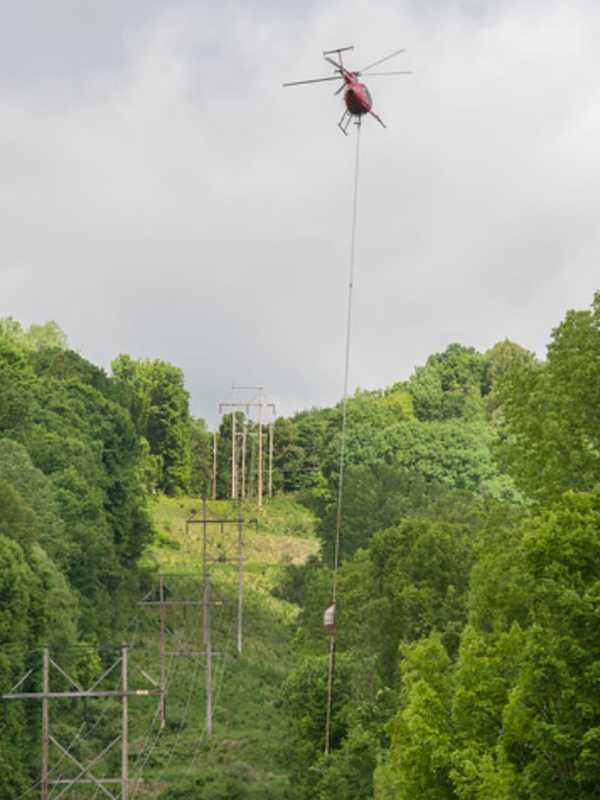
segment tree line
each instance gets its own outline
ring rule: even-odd
[[[292,780],[281,800],[375,798],[379,800],[537,800],[569,797],[594,798],[598,792],[600,698],[597,683],[600,567],[600,294],[588,310],[570,312],[552,333],[545,361],[507,340],[482,353],[456,343],[429,358],[411,377],[380,391],[358,391],[348,402],[347,458],[338,603],[338,644],[331,754],[323,756],[327,650],[321,615],[329,602],[342,406],[304,411],[275,421],[275,491],[291,492],[318,515],[323,554],[301,566],[288,566],[275,593],[299,605],[296,666],[276,700],[289,722],[289,735],[279,751]],[[61,661],[82,683],[103,661],[102,642],[117,641],[144,575],[137,562],[153,535],[149,504],[154,493],[207,495],[212,480],[212,433],[191,414],[182,371],[167,362],[117,356],[109,374],[72,350],[56,323],[24,328],[8,318],[0,324],[0,690],[5,691],[38,662],[41,641],[61,652]],[[0,720],[0,799],[13,800],[29,786],[38,758],[39,716],[24,704],[8,704]],[[232,414],[223,416],[218,432],[218,495],[228,497]],[[39,670],[35,669],[27,685],[39,690]],[[254,424],[241,415],[235,420],[256,434]]]
[[[137,562],[154,533],[147,503],[155,492],[174,494],[193,491],[195,463],[206,433],[204,423],[191,417],[182,371],[160,360],[137,361],[123,354],[114,361],[110,375],[69,348],[66,338],[55,322],[24,328],[11,318],[0,321],[0,691],[8,691],[28,670],[34,669],[25,687],[30,691],[39,691],[40,646],[44,642],[61,655],[62,664],[83,683],[107,657],[102,646],[119,640],[143,579]],[[39,760],[39,715],[24,703],[6,703],[0,723],[0,798],[17,798],[30,784]]]
[[[344,545],[338,597],[337,673],[334,688],[333,747],[329,756],[323,755],[327,659],[321,614],[329,601],[331,576],[327,564],[333,526],[331,502],[320,505],[324,557],[301,567],[292,565],[277,592],[301,605],[301,623],[298,639],[298,664],[280,697],[290,722],[290,734],[281,755],[290,765],[297,800],[353,800],[358,797],[388,800],[540,800],[598,797],[600,766],[600,605],[600,368],[600,293],[588,310],[570,312],[552,333],[545,361],[505,341],[483,355],[456,345],[433,357],[407,381],[375,397],[358,396],[353,402],[372,405],[366,417],[384,413],[386,399],[402,392],[405,436],[379,443],[379,423],[367,434],[361,427],[365,416],[357,412],[350,434],[351,454],[343,517]]]

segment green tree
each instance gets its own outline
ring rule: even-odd
[[[38,351],[49,348],[64,349],[68,348],[68,341],[66,336],[57,323],[52,321],[42,324],[31,324],[27,330],[23,338],[26,347],[34,351]]]
[[[121,355],[112,362],[112,371],[123,402],[134,422],[138,435],[148,441],[151,456],[160,456],[162,467],[158,489],[169,495],[190,491],[191,473],[191,423],[189,409],[189,396],[184,386],[184,376],[180,369],[166,362],[155,360],[135,361],[126,355]]]
[[[600,726],[600,691],[597,678],[600,668],[598,599],[600,591],[600,488],[590,493],[567,493],[554,510],[543,514],[528,523],[525,533],[524,546],[528,567],[533,575],[535,588],[532,598],[532,624],[528,630],[520,672],[504,712],[504,749],[519,776],[522,797],[551,800],[575,796],[585,800],[597,797],[600,750],[597,745]]]
[[[68,345],[67,337],[56,322],[52,321],[42,324],[32,324],[27,330],[23,329],[21,323],[11,317],[0,318],[0,336],[8,340],[21,349],[28,351],[38,351],[48,348],[66,349]]]
[[[212,478],[212,454],[213,438],[209,431],[207,431],[205,422],[201,419],[190,418],[190,431],[191,441],[190,445],[191,471],[190,487],[193,494],[210,497]]]
[[[30,599],[34,578],[28,566],[22,549],[16,542],[2,534],[0,527],[0,623],[0,692],[8,692],[24,673],[25,662],[24,655],[29,649],[31,643],[29,623]],[[22,704],[13,703],[5,708],[0,724],[0,772],[2,779],[0,786],[0,798],[12,800],[25,790],[29,783],[26,767],[26,756],[24,752],[27,734],[27,722]],[[4,499],[0,496],[0,510]]]
[[[444,642],[456,652],[460,631],[466,620],[469,571],[475,559],[475,529],[469,519],[461,522],[412,515],[397,526],[374,535],[366,555],[345,564],[340,577],[340,640],[363,654],[375,652],[379,670],[385,685],[393,685],[396,679],[398,664],[397,654],[400,643],[415,641],[436,629],[443,632]]]
[[[373,796],[373,776],[379,756],[378,742],[371,731],[364,730],[357,726],[352,728],[339,749],[334,751],[328,759],[322,762],[318,789],[313,796],[321,800],[354,800],[359,797],[363,800],[367,800]]]
[[[76,545],[70,541],[58,508],[54,486],[49,478],[33,465],[25,447],[13,440],[0,438],[0,480],[9,485],[8,491],[16,491],[21,498],[27,498],[26,531],[20,535],[31,541],[38,542],[56,563],[64,567],[68,565]],[[6,525],[5,533],[10,536],[21,530],[21,525]],[[6,498],[0,505],[5,515],[11,506]]]
[[[327,689],[328,661],[326,657],[306,657],[289,676],[282,688],[281,698],[282,706],[290,727],[289,737],[284,746],[284,757],[289,768],[291,779],[296,788],[299,800],[319,797],[320,785],[329,765],[328,759],[323,756]],[[347,655],[340,655],[337,660],[333,690],[335,698],[331,724],[331,747],[334,752],[341,747],[348,730],[347,717],[352,695],[352,661]]]
[[[450,776],[453,750],[451,712],[451,662],[437,633],[433,632],[428,638],[402,648],[402,708],[389,724],[391,744],[388,762],[385,769],[378,774],[384,795],[405,800],[455,800]]]
[[[600,480],[600,371],[598,365],[600,358],[600,294],[596,294],[590,311],[569,311],[565,319],[553,332],[546,360],[543,364],[530,359],[517,360],[499,380],[497,395],[503,411],[502,439],[498,447],[498,455],[527,495],[543,502],[550,502],[566,489],[591,490]]]
[[[374,533],[384,530],[398,524],[407,516],[424,510],[434,497],[444,491],[443,485],[436,482],[428,483],[422,475],[410,472],[398,466],[381,463],[373,465],[350,465],[345,472],[342,518],[342,538],[341,554],[343,559],[350,558],[359,547],[366,547]],[[319,527],[325,545],[324,554],[327,561],[332,562],[336,527],[337,503],[332,501]]]
[[[506,339],[497,343],[484,354],[487,364],[486,382],[489,387],[489,392],[486,397],[486,409],[488,416],[493,418],[501,412],[501,402],[497,390],[498,385],[508,373],[523,366],[527,367],[535,362],[535,356],[523,347],[507,339]]]
[[[35,524],[34,514],[11,484],[0,479],[0,534],[12,538],[25,549],[31,549],[34,542],[34,536],[32,529]]]
[[[501,745],[504,721],[503,715],[510,693],[519,673],[526,636],[522,628],[515,622],[510,630],[495,636],[485,635],[468,625],[462,632],[459,656],[453,673],[452,688],[452,711],[453,745],[451,778],[457,797],[461,800],[508,799],[515,795],[515,770],[505,757]]]
[[[0,336],[0,436],[14,435],[31,425],[33,412],[33,400],[32,389],[34,381],[34,375],[29,364],[25,353],[5,337]]]
[[[418,367],[408,383],[407,388],[413,400],[415,413],[418,419],[428,421],[453,419],[458,417],[471,418],[481,417],[485,408],[482,399],[489,391],[487,372],[488,366],[485,357],[473,348],[451,343],[443,353],[438,353],[429,357],[424,367]]]

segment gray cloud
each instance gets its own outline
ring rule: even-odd
[[[319,51],[354,41],[353,63],[359,66],[401,46],[409,47],[396,66],[416,70],[411,77],[372,79],[371,88],[388,130],[369,120],[363,130],[352,384],[377,387],[407,376],[428,354],[458,340],[484,349],[506,335],[543,354],[549,331],[569,307],[587,306],[597,285],[600,102],[598,88],[600,11],[593,3],[405,3],[359,0],[321,4],[141,2],[3,4],[0,40],[0,311],[27,322],[57,319],[76,348],[106,366],[118,352],[165,358],[185,368],[195,412],[214,420],[216,404],[233,381],[265,384],[284,411],[338,400],[341,390],[354,139],[344,140],[335,126],[342,108],[329,85],[282,90],[281,81],[326,74]]]

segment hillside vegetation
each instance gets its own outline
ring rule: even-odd
[[[344,495],[331,753],[323,755],[328,644],[321,617],[330,600],[342,407],[314,409],[275,421],[275,495],[258,515],[252,499],[239,508],[229,500],[232,415],[223,416],[218,432],[218,500],[207,504],[210,517],[244,519],[244,650],[236,654],[237,523],[212,526],[210,537],[215,726],[210,742],[204,734],[204,658],[168,657],[168,726],[158,729],[155,701],[142,697],[131,702],[131,776],[146,779],[131,795],[158,800],[357,800],[553,800],[597,798],[600,790],[600,635],[600,295],[588,310],[570,312],[553,331],[544,362],[507,340],[482,353],[456,343],[433,355],[408,378],[378,391],[358,391],[348,402],[347,468]],[[158,670],[157,607],[137,605],[142,597],[155,598],[159,572],[166,572],[169,596],[198,600],[201,587],[202,496],[209,493],[212,436],[202,421],[192,418],[182,372],[167,362],[117,357],[110,376],[71,350],[55,323],[24,329],[11,319],[0,322],[0,691],[9,691],[25,674],[24,691],[40,691],[41,645],[46,641],[64,669],[87,686],[115,661],[121,641],[131,644],[132,680],[145,689]],[[6,703],[0,723],[0,800],[16,800],[39,793],[40,708],[34,701]],[[119,704],[52,701],[52,733],[87,764],[119,731]],[[168,647],[179,652],[198,645],[201,622],[197,606],[168,608]],[[239,412],[235,422],[249,432],[248,489],[252,494],[257,426]],[[119,775],[119,752],[111,751],[97,767],[99,776]],[[75,774],[53,750],[53,769]],[[95,797],[95,787],[79,788],[77,797]],[[65,686],[65,679],[53,671],[53,687]],[[117,687],[118,670],[105,681]]]
[[[311,513],[291,499],[280,497],[267,502],[260,512],[249,502],[240,507],[226,500],[207,503],[207,516],[212,519],[244,517],[258,522],[243,525],[244,549],[244,598],[243,655],[236,655],[238,562],[219,561],[223,558],[237,559],[238,525],[208,525],[210,568],[213,601],[220,604],[212,607],[212,644],[216,679],[213,736],[208,740],[205,735],[204,659],[169,659],[168,727],[160,736],[150,709],[137,719],[136,728],[141,731],[149,726],[155,735],[154,746],[150,753],[147,741],[140,741],[139,759],[147,759],[144,770],[145,786],[139,790],[139,798],[178,798],[203,796],[213,798],[259,798],[292,797],[287,768],[280,749],[287,732],[287,722],[281,706],[281,688],[295,664],[294,636],[297,628],[298,607],[271,592],[280,582],[286,565],[304,563],[308,556],[318,554],[319,544],[314,532],[316,521]],[[158,535],[145,556],[145,567],[170,574],[165,583],[173,598],[202,598],[202,528],[197,497],[162,497],[152,502],[151,508]],[[201,641],[202,617],[201,609],[172,609],[168,616],[170,647],[198,649]],[[149,608],[144,613],[144,662],[155,671],[158,660],[158,612]]]

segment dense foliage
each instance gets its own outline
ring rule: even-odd
[[[271,745],[290,780],[279,773],[260,795],[277,800],[551,800],[596,798],[600,791],[600,454],[599,430],[600,294],[589,310],[570,312],[552,334],[545,362],[506,340],[484,353],[456,344],[429,358],[410,378],[381,391],[359,391],[349,400],[340,569],[338,575],[336,658],[331,753],[323,754],[329,641],[322,624],[323,610],[330,602],[342,407],[309,410],[275,421],[275,491],[292,493],[318,515],[322,555],[280,566],[281,579],[272,594],[298,607],[292,670],[282,685],[271,685],[267,666],[260,678],[267,713],[286,715],[288,737]],[[24,330],[12,319],[0,321],[0,690],[12,686],[35,662],[41,640],[59,648],[76,676],[88,668],[73,644],[86,642],[91,658],[102,659],[97,643],[115,638],[121,624],[119,612],[138,580],[138,562],[152,534],[146,500],[154,494],[207,493],[212,475],[212,434],[190,414],[182,372],[166,362],[118,356],[110,376],[67,348],[63,333],[52,323]],[[14,800],[31,784],[40,719],[19,704],[10,704],[0,721],[0,800]],[[164,800],[257,796],[250,764],[238,764],[237,773],[198,768],[163,794]],[[255,492],[259,428],[245,414],[224,414],[217,432],[217,495],[229,496],[233,423],[246,439],[248,494]],[[243,684],[244,662],[240,658],[236,674]]]
[[[597,295],[590,311],[570,312],[553,334],[544,363],[510,342],[502,342],[483,355],[455,345],[429,359],[408,382],[391,388],[410,395],[413,414],[384,430],[377,423],[369,435],[356,421],[350,426],[350,467],[347,474],[342,532],[344,562],[339,576],[337,653],[346,663],[345,689],[336,700],[336,713],[345,726],[330,755],[323,756],[324,729],[310,730],[305,719],[309,694],[288,694],[291,735],[308,741],[295,749],[293,770],[312,772],[312,781],[299,784],[298,798],[326,800],[355,797],[394,800],[540,800],[597,797],[600,790],[600,694],[598,690],[600,613],[600,490],[597,392],[600,355],[600,299]],[[324,564],[316,562],[290,569],[281,590],[302,603],[299,676],[326,645],[320,616],[329,599],[330,573]],[[321,505],[323,541],[330,546],[335,522],[329,501]]]
[[[180,371],[163,362],[137,363],[122,355],[112,377],[67,347],[66,338],[54,322],[24,330],[15,320],[0,321],[0,691],[6,691],[33,667],[32,677],[25,686],[39,687],[39,647],[45,641],[77,675],[84,676],[88,659],[101,658],[97,645],[116,640],[124,618],[137,595],[137,562],[153,532],[147,507],[148,479],[154,447],[159,454],[158,485],[171,493],[188,487],[193,430]],[[38,760],[38,713],[20,703],[8,704],[0,724],[0,798],[15,798],[30,782],[29,770]],[[139,404],[146,403],[144,415],[135,415],[133,393],[123,375],[126,365],[145,378]],[[86,642],[86,660],[76,647]]]

